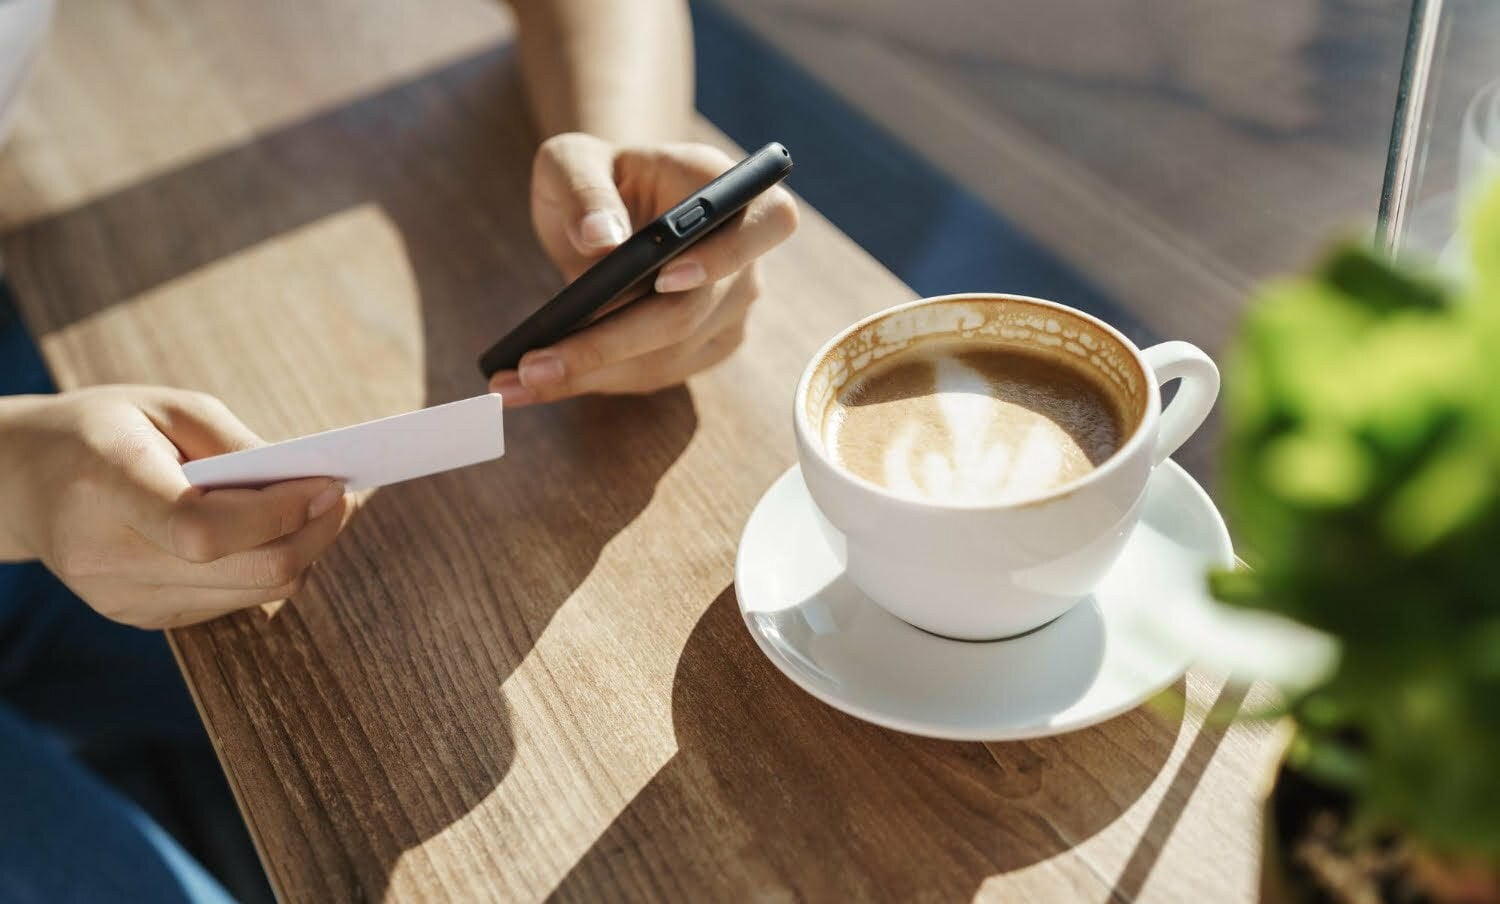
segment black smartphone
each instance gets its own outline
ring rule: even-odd
[[[647,293],[648,281],[665,264],[741,212],[754,199],[783,180],[792,168],[792,158],[784,146],[772,141],[696,191],[607,254],[486,351],[478,363],[486,379],[501,370],[514,369],[525,352],[552,344],[589,322],[598,313]]]

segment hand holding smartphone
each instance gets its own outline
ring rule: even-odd
[[[480,369],[487,378],[499,371],[515,368],[527,351],[552,345],[602,314],[648,293],[652,278],[661,267],[734,218],[750,203],[784,179],[792,167],[791,155],[781,144],[771,142],[717,178],[693,192],[605,256],[494,345],[480,359]]]

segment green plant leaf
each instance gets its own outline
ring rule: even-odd
[[[1220,491],[1238,544],[1255,571],[1215,571],[1207,580],[1249,643],[1311,663],[1317,647],[1291,653],[1290,643],[1263,643],[1272,633],[1238,616],[1281,616],[1318,630],[1338,654],[1324,671],[1304,669],[1311,681],[1285,685],[1299,735],[1287,761],[1320,781],[1349,790],[1358,827],[1408,834],[1429,850],[1485,859],[1500,869],[1500,407],[1500,188],[1500,183],[1470,213],[1472,280],[1450,287],[1409,266],[1394,264],[1355,246],[1337,249],[1312,276],[1277,281],[1260,292],[1225,362],[1225,439]]]
[[[1465,526],[1491,503],[1495,495],[1495,465],[1478,446],[1462,446],[1441,450],[1422,466],[1419,472],[1394,491],[1382,514],[1381,527],[1394,548],[1407,555],[1419,554]]]
[[[1338,247],[1322,266],[1319,275],[1321,282],[1375,312],[1385,314],[1404,309],[1437,310],[1446,305],[1446,291],[1434,279],[1388,262],[1359,244]]]
[[[1373,475],[1374,467],[1367,450],[1348,433],[1331,428],[1321,429],[1314,428],[1282,435],[1268,442],[1262,453],[1263,472],[1262,479],[1266,486],[1289,504],[1307,508],[1345,507],[1357,501],[1365,492]]]
[[[1468,239],[1471,269],[1476,294],[1493,302],[1500,297],[1500,177],[1492,178],[1488,189],[1467,213],[1466,228]]]
[[[1210,594],[1219,600],[1234,605],[1250,606],[1262,604],[1264,599],[1264,589],[1253,571],[1238,569],[1216,569],[1208,575]]]

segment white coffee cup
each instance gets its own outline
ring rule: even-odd
[[[1142,351],[1118,331],[1089,314],[1049,301],[1012,295],[968,294],[923,299],[892,308],[855,323],[830,340],[813,358],[800,378],[795,397],[794,426],[803,478],[821,514],[828,540],[844,553],[848,578],[867,596],[900,619],[932,633],[963,640],[991,640],[1024,633],[1052,621],[1088,595],[1114,563],[1136,523],[1150,474],[1192,435],[1211,410],[1219,389],[1218,369],[1207,355],[1188,342],[1168,341]],[[1021,501],[935,500],[896,493],[843,468],[823,443],[823,417],[846,382],[884,357],[933,340],[973,341],[1067,355],[1069,364],[1104,381],[1130,414],[1119,449],[1078,479]],[[1163,410],[1159,385],[1176,378],[1182,382],[1171,404]]]

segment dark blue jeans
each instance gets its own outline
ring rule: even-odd
[[[93,612],[38,563],[0,565],[0,902],[116,901],[219,902],[233,899],[199,861],[209,862],[240,897],[267,901],[270,895],[211,747],[162,634],[112,623]],[[0,395],[53,391],[35,348],[19,324],[0,281]]]

